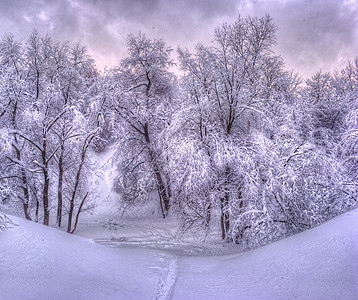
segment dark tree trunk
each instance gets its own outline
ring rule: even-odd
[[[149,154],[150,161],[156,178],[157,184],[158,193],[159,193],[161,201],[163,201],[163,207],[164,211],[163,216],[164,217],[167,215],[170,208],[170,203],[169,198],[167,194],[167,190],[165,186],[164,182],[162,178],[155,155],[152,149],[151,148],[149,134],[148,127],[148,123],[145,123],[144,128],[144,132],[147,145]]]
[[[77,213],[76,216],[74,227],[72,231],[69,233],[73,234],[75,231],[77,227],[78,222],[80,213],[81,213],[82,207],[88,195],[88,192],[87,192],[83,199],[84,200],[82,200]]]
[[[49,190],[50,180],[48,174],[47,165],[44,171],[44,178],[43,197],[43,201],[44,217],[43,224],[47,226],[49,225],[49,196]]]
[[[169,175],[166,173],[165,179],[166,177],[167,194],[169,199],[170,199],[172,194],[171,187],[171,181]]]
[[[163,201],[160,192],[159,194],[159,190],[157,188],[159,198],[160,200],[160,206],[163,218],[166,218],[166,213],[164,209]]]
[[[84,165],[86,156],[87,150],[93,140],[96,134],[92,133],[85,139],[82,149],[81,158],[81,160],[77,170],[74,189],[73,188],[72,196],[70,200],[70,205],[68,221],[67,230],[68,233],[71,233],[72,229],[72,220],[74,209],[75,200],[80,181],[82,169]]]
[[[31,220],[31,217],[29,213],[29,205],[30,199],[29,188],[26,174],[25,169],[21,167],[21,174],[22,188],[24,196],[23,201],[23,206],[25,217],[27,220]],[[18,146],[18,138],[16,134],[14,134],[14,139],[15,143],[13,146],[14,150],[15,148],[16,157],[18,161],[21,161],[21,154],[20,150]],[[12,114],[12,124],[13,128],[16,128],[16,124],[17,106],[18,105],[17,100],[14,105],[14,108]]]
[[[211,204],[210,204],[206,207],[205,211],[206,209],[205,222],[205,226],[208,227],[210,223],[211,219]]]
[[[38,217],[39,213],[39,205],[40,207],[39,203],[40,204],[37,195],[36,198],[36,207],[35,218],[35,222],[38,223],[39,219]]]
[[[227,239],[227,235],[229,231],[230,227],[230,218],[229,205],[230,195],[228,191],[226,191],[224,196],[221,200],[221,223],[222,239]],[[226,187],[224,188],[228,188],[230,184],[230,169],[228,166],[226,169],[225,175],[226,179],[225,183]]]
[[[59,226],[57,227],[61,227],[62,215],[63,195],[63,181],[64,171],[63,164],[64,146],[62,142],[61,147],[61,151],[58,164],[59,169],[58,182],[58,198],[57,213],[56,224]]]
[[[168,212],[170,207],[170,202],[166,192],[166,189],[157,165],[156,161],[154,157],[154,155],[150,150],[150,155],[153,166],[153,169],[156,177],[157,183],[157,188],[163,202],[164,209],[165,213],[166,216]]]
[[[43,224],[47,226],[49,225],[49,192],[50,180],[48,172],[48,164],[46,155],[47,153],[47,130],[48,129],[44,128],[43,137],[43,142],[42,157],[44,182],[43,191],[43,203],[44,215]]]
[[[24,168],[21,167],[21,177],[23,194],[24,196],[22,200],[23,202],[23,206],[25,217],[28,220],[32,220],[30,215],[29,212],[29,205],[30,199],[29,188],[26,173],[24,169]],[[16,157],[18,161],[21,161],[21,155],[20,151],[17,146],[14,146],[16,154]],[[15,135],[15,141],[17,144],[17,139]]]
[[[75,206],[75,202],[71,199],[70,204],[70,210],[68,212],[68,217],[67,228],[67,232],[70,233],[72,228],[72,219],[73,211]]]
[[[82,157],[81,162],[77,171],[75,182],[75,184],[70,201],[70,206],[68,220],[67,232],[70,233],[71,233],[72,229],[72,220],[74,209],[75,200],[80,180],[81,171],[84,163],[84,153],[82,153]]]
[[[25,217],[27,220],[31,220],[31,218],[28,211],[28,204],[24,202],[23,201],[23,206]]]
[[[24,193],[23,206],[25,217],[28,220],[32,220],[30,215],[29,212],[29,199],[30,201],[29,193],[29,189],[26,174],[24,169],[22,169],[21,172],[22,176],[23,192]],[[20,154],[19,152],[18,159],[20,158]]]
[[[227,193],[225,193],[225,197],[221,199],[221,225],[222,235],[222,239],[227,239],[227,235],[230,228],[230,221],[229,206],[229,194]]]
[[[74,208],[74,199],[72,200],[71,198],[70,203],[69,215],[68,219],[67,232],[70,233],[72,228],[72,219]]]

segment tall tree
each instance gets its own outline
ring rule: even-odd
[[[240,207],[250,207],[250,200],[244,197],[245,183],[254,184],[245,181],[249,178],[255,181],[256,175],[248,174],[253,168],[252,154],[253,150],[251,138],[255,128],[260,130],[263,126],[262,120],[266,119],[262,116],[266,108],[266,103],[273,99],[265,99],[267,91],[274,78],[264,85],[263,79],[269,80],[265,73],[269,68],[273,69],[272,63],[275,58],[271,55],[272,47],[276,42],[276,28],[268,14],[264,18],[239,17],[234,24],[224,24],[216,29],[214,38],[215,46],[209,47],[198,45],[197,52],[194,56],[187,51],[179,49],[179,59],[182,67],[189,77],[193,87],[191,93],[194,102],[200,110],[206,107],[205,113],[200,113],[199,130],[212,140],[205,143],[209,145],[208,154],[213,160],[218,160],[215,167],[220,183],[216,186],[220,187],[221,226],[223,239],[230,238],[230,213],[234,204]]]
[[[166,176],[161,159],[158,144],[158,137],[161,132],[168,122],[174,82],[174,77],[167,69],[173,64],[170,57],[172,50],[161,40],[150,40],[141,32],[137,36],[129,35],[127,42],[129,57],[123,60],[120,68],[113,77],[119,84],[113,92],[115,93],[114,108],[122,125],[122,142],[118,148],[121,155],[119,163],[120,178],[117,185],[124,195],[135,194],[145,196],[154,183],[158,192],[164,218],[167,214],[170,206],[170,182]],[[140,183],[141,186],[132,186]]]
[[[24,67],[24,63],[22,59],[23,55],[23,50],[20,42],[14,40],[13,36],[7,35],[1,41],[0,46],[1,68],[0,91],[1,89],[1,106],[0,119],[2,131],[7,133],[8,141],[12,146],[13,152],[2,156],[1,171],[1,180],[11,187],[11,194],[16,200],[21,202],[26,219],[31,219],[29,208],[31,198],[29,180],[29,171],[27,167],[26,156],[24,154],[28,149],[23,140],[20,139],[17,133],[23,128],[24,113],[26,106],[26,98],[25,93],[26,87]]]
[[[6,37],[1,44],[1,58],[3,65],[0,84],[1,96],[1,125],[12,137],[11,141],[13,152],[6,156],[7,163],[1,165],[6,175],[0,179],[9,181],[22,193],[16,192],[16,197],[20,199],[23,205],[26,218],[31,219],[31,208],[35,207],[35,221],[38,219],[40,202],[43,207],[43,224],[48,225],[51,206],[51,196],[57,192],[58,199],[57,224],[61,224],[63,196],[73,195],[69,205],[73,208],[76,198],[73,189],[78,192],[78,183],[71,186],[71,177],[78,172],[78,161],[82,165],[88,162],[87,156],[82,158],[82,143],[87,144],[86,137],[93,134],[94,128],[98,126],[95,102],[99,99],[91,89],[97,77],[93,61],[88,55],[84,46],[78,44],[71,47],[68,43],[60,43],[53,41],[49,36],[41,37],[35,30],[24,45],[16,42],[10,37]],[[85,181],[83,172],[80,172],[75,181]]]

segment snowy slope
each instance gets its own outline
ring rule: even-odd
[[[340,216],[316,228],[252,251],[234,255],[201,257],[180,255],[178,251],[169,251],[130,247],[109,248],[95,243],[91,240],[68,234],[14,217],[14,222],[18,225],[0,234],[0,299],[358,299],[358,209]]]
[[[163,254],[153,250],[131,249],[112,249],[97,244],[90,240],[75,236],[18,218],[12,217],[14,223],[18,225],[5,232],[0,233],[0,299],[149,299],[156,295],[161,276],[163,260]]]
[[[205,294],[205,299],[354,299],[358,299],[358,209],[344,214],[318,227],[252,251],[233,256],[204,258],[190,257],[181,259],[178,271],[178,275],[174,289],[173,298],[178,299],[191,299],[195,293],[200,300]]]

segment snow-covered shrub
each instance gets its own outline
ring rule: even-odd
[[[8,228],[8,224],[12,223],[11,222],[11,221],[2,211],[0,207],[0,231],[3,231],[7,229]]]

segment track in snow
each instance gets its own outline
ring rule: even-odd
[[[158,288],[155,294],[152,299],[159,300],[166,300],[170,299],[176,279],[177,275],[177,270],[178,266],[177,263],[178,257],[168,254],[161,253],[159,256],[159,261],[162,266],[156,266],[152,268],[158,269],[161,273],[158,284]]]

